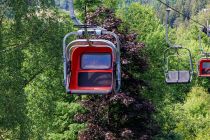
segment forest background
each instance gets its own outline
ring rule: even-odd
[[[198,60],[201,58],[198,37],[200,26],[188,19],[192,18],[205,25],[209,17],[210,0],[171,0],[168,4],[185,15],[181,15],[174,11],[171,11],[170,18],[170,32],[169,37],[172,42],[183,46],[190,49],[193,56],[194,72],[195,72],[192,83],[185,85],[166,85],[164,78],[164,73],[163,52],[168,46],[165,40],[165,29],[164,24],[166,7],[156,0],[129,0],[125,1],[121,0],[94,0],[88,1],[89,22],[98,24],[105,27],[109,30],[117,32],[120,36],[122,44],[122,60],[127,60],[128,63],[122,63],[123,77],[123,86],[119,95],[97,96],[88,96],[66,95],[63,85],[62,54],[62,39],[66,33],[76,30],[68,15],[68,0],[0,0],[0,140],[13,139],[50,139],[54,140],[61,139],[136,139],[197,140],[210,140],[210,110],[209,79],[205,78],[198,78],[196,68]],[[85,0],[75,0],[76,13],[80,20],[84,20],[84,10]],[[209,44],[208,37],[203,33],[201,36],[204,49],[208,52]],[[183,56],[183,62],[180,67],[188,65],[188,58]],[[174,67],[178,66],[173,60],[172,62]]]

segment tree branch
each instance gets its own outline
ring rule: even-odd
[[[53,58],[51,58],[44,67],[43,67],[38,71],[31,77],[27,80],[26,79],[22,87],[23,89],[25,87],[34,80],[37,76],[45,71],[51,64],[50,62],[52,62]]]

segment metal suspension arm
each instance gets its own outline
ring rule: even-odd
[[[198,35],[199,43],[199,47],[202,55],[203,54],[205,53],[203,48],[202,45],[201,35],[201,31],[199,29],[199,37]]]
[[[207,20],[207,36],[210,37],[209,28],[209,20]]]
[[[167,8],[166,11],[166,24],[165,22],[166,26],[165,24],[166,30],[165,28],[166,32],[166,41],[169,45],[170,48],[172,46],[169,40],[168,36],[169,24],[169,20],[170,8]]]
[[[82,24],[77,18],[75,15],[74,11],[73,0],[69,0],[69,7],[70,13],[70,17],[73,21],[75,25],[82,25]]]

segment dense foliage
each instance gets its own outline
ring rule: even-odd
[[[31,0],[27,1],[23,0],[4,0],[0,2],[0,139],[72,139],[141,139],[145,139],[202,140],[209,140],[210,123],[209,119],[210,109],[209,80],[204,78],[197,78],[195,75],[192,83],[187,85],[166,85],[164,81],[163,68],[163,52],[168,46],[165,41],[165,33],[164,26],[160,23],[163,21],[165,13],[165,7],[154,0],[130,0],[126,1],[118,0],[104,0],[103,3],[99,0],[93,0],[88,3],[88,14],[87,18],[89,23],[99,25],[118,34],[122,45],[121,49],[122,75],[122,85],[121,94],[102,96],[78,96],[66,95],[63,88],[62,53],[62,38],[67,33],[75,30],[67,12],[56,8],[55,5],[68,9],[68,2],[64,0]],[[197,38],[199,29],[197,25],[188,21],[190,16],[204,24],[209,17],[209,11],[203,9],[209,7],[207,0],[172,0],[169,4],[185,14],[185,16],[181,16],[172,11],[170,17],[171,25],[176,25],[176,29],[171,29],[170,36],[170,40],[175,43],[180,44],[188,48],[192,51],[195,71],[197,62],[201,56],[199,51]],[[84,14],[83,10],[86,0],[75,0],[76,14],[84,20]],[[206,35],[202,33],[202,44],[207,52],[208,50],[208,39]],[[102,38],[113,40],[114,39],[104,35]],[[183,61],[184,66],[188,61],[185,57]]]

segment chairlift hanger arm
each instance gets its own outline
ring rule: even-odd
[[[199,47],[202,55],[204,52],[202,45],[201,36],[201,31],[199,29],[199,36],[198,34],[199,43]]]
[[[207,20],[207,28],[206,26],[207,30],[207,36],[210,37],[210,31],[209,24],[209,20]]]
[[[203,48],[202,44],[201,31],[208,35],[208,42],[209,44],[210,30],[205,27],[206,29],[204,32],[204,28],[200,30],[199,31],[198,39],[199,41],[199,47],[201,52],[201,56],[202,55],[206,57],[210,57],[210,53],[203,50],[205,49]],[[207,28],[209,26],[207,21]],[[208,30],[209,30],[209,31],[208,32]]]
[[[166,41],[168,44],[170,48],[172,46],[169,40],[168,34],[169,30],[169,20],[170,8],[167,7],[166,12],[166,24],[165,22],[166,26],[165,24],[166,32]]]
[[[84,28],[82,29],[89,28],[95,28],[103,30],[106,30],[104,28],[96,26],[97,25],[91,25],[83,24],[76,16],[74,11],[74,7],[73,0],[69,0],[69,7],[70,13],[70,17],[73,21],[75,26],[79,28]]]
[[[82,25],[82,22],[81,24],[80,19],[79,21],[75,15],[74,11],[73,0],[69,0],[69,7],[70,13],[70,17],[73,21],[75,25]]]

